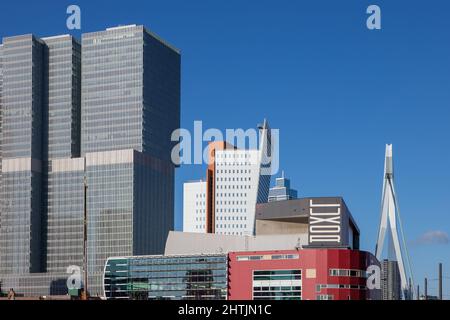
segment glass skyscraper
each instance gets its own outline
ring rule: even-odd
[[[173,131],[179,127],[180,117],[180,56],[178,51],[141,26],[134,25],[106,29],[105,31],[89,33],[82,36],[82,124],[81,154],[86,158],[86,172],[88,188],[88,254],[89,286],[93,293],[100,294],[102,273],[107,258],[115,255],[158,254],[163,252],[168,231],[173,229],[174,219],[174,167],[171,161],[171,151],[174,144],[170,138]]]
[[[42,144],[45,157],[44,184],[43,182],[45,215],[42,219],[45,225],[43,234],[45,238],[43,250],[46,255],[45,271],[52,273],[65,273],[68,266],[73,265],[82,265],[83,257],[83,192],[84,160],[80,159],[81,75],[81,45],[76,39],[67,35],[42,38],[47,48],[46,63],[47,91],[46,89],[47,100],[43,115],[45,127]]]
[[[63,35],[54,37],[42,38],[47,47],[46,68],[46,72],[48,76],[47,107],[44,116],[46,127],[43,146],[46,159],[65,158],[72,158],[80,156],[80,139],[81,115],[80,111],[81,101],[81,45],[77,40],[68,35]]]
[[[2,160],[0,187],[0,278],[4,286],[17,288],[16,292],[27,294],[39,292],[50,294],[43,284],[50,282],[64,286],[67,266],[74,265],[83,266],[83,247],[84,180],[87,185],[87,217],[89,290],[92,295],[101,294],[103,268],[107,258],[114,255],[162,254],[168,231],[174,227],[174,166],[171,160],[172,146],[171,133],[180,126],[180,52],[141,26],[132,25],[83,34],[81,44],[70,36],[58,36],[39,39],[31,35],[4,38],[0,51],[0,149]]]
[[[40,40],[31,35],[3,38],[2,61],[3,84],[2,89],[2,184],[0,193],[2,201],[1,207],[0,258],[0,274],[11,273],[19,273],[38,272],[43,268],[42,249],[42,153],[43,113],[45,80],[44,73],[44,43]]]
[[[82,35],[83,58],[82,71],[82,154],[113,150],[132,149],[165,160],[171,159],[169,150],[173,145],[169,138],[173,131],[179,127],[180,117],[179,111],[180,89],[180,62],[178,50],[169,45],[142,27],[133,25],[106,29],[108,30],[90,33]]]

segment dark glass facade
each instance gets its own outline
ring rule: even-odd
[[[301,300],[301,270],[258,270],[253,272],[253,300]]]
[[[41,222],[42,212],[42,143],[43,120],[42,112],[45,99],[44,94],[44,60],[45,50],[43,42],[31,35],[24,35],[15,37],[4,38],[2,52],[2,72],[3,76],[1,110],[2,114],[2,181],[0,193],[1,202],[0,262],[0,274],[38,272],[43,268],[42,249],[42,226]]]
[[[62,158],[49,161],[49,169],[47,178],[48,188],[46,193],[47,197],[46,208],[47,206],[46,233],[46,271],[53,273],[65,273],[68,266],[76,265],[81,267],[83,262],[83,227],[84,173],[84,158],[78,158],[70,159],[66,158]]]
[[[88,185],[88,211],[89,215],[88,232],[88,257],[89,281],[91,290],[95,290],[96,294],[101,294],[101,280],[105,262],[108,257],[122,255],[126,256],[159,253],[163,253],[168,231],[173,228],[173,186],[174,174],[172,165],[134,150],[129,149],[92,153],[87,153],[86,158],[86,174]]]
[[[68,35],[45,38],[41,39],[45,42],[47,49],[46,62],[48,83],[46,116],[44,116],[45,122],[45,132],[43,145],[46,159],[65,158],[72,158],[80,156],[80,143],[81,91],[81,46],[79,42]]]
[[[52,273],[64,273],[69,265],[82,265],[83,243],[83,193],[84,159],[78,158],[80,154],[81,80],[81,46],[79,42],[69,35],[42,38],[46,45],[47,51],[46,59],[47,101],[44,116],[45,131],[43,137],[43,147],[45,159],[44,178],[43,182],[45,215],[42,220],[45,224],[44,243],[43,253],[46,257],[45,271]]]
[[[107,260],[104,275],[104,291],[106,299],[136,299],[145,300],[149,299],[166,300],[225,300],[227,296],[227,268],[228,260],[227,255],[218,255],[180,256],[142,256],[118,258],[111,258]]]
[[[82,141],[82,153],[107,151],[112,150],[133,149],[166,160],[170,160],[170,152],[174,144],[170,138],[173,131],[180,126],[180,56],[178,51],[141,26],[124,26],[86,34],[82,36]]]
[[[71,256],[76,250],[69,239],[80,236],[64,226],[66,220],[73,219],[68,211],[67,206],[73,206],[68,210],[73,212],[78,204],[72,204],[75,199],[69,200],[77,191],[62,173],[63,166],[59,166],[60,182],[52,170],[51,160],[58,158],[72,158],[80,155],[81,46],[70,36],[61,36],[39,39],[31,35],[3,38],[1,71],[3,80],[0,92],[2,96],[0,105],[2,133],[1,145],[2,153],[2,181],[0,187],[1,198],[0,261],[0,274],[22,274],[43,272],[47,270],[65,272],[67,259],[55,262],[60,256],[56,251],[64,251]],[[55,246],[61,248],[55,251]],[[55,263],[61,266],[55,268]]]
[[[133,25],[107,29],[102,31],[82,35],[82,116],[81,153],[86,159],[86,174],[88,186],[88,238],[89,286],[91,293],[97,295],[102,293],[102,272],[106,260],[109,256],[163,254],[168,231],[173,229],[174,219],[174,166],[171,161],[171,151],[174,144],[171,140],[172,131],[179,127],[180,115],[180,56],[178,51],[142,27]]]

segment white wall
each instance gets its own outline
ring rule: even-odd
[[[257,198],[259,182],[260,164],[257,150],[222,150],[216,152],[216,164],[215,168],[216,172],[216,198],[215,213],[216,219],[215,223],[216,233],[220,234],[235,235],[250,235],[254,234],[255,215],[255,209]]]
[[[202,181],[197,181],[195,182],[190,182],[184,183],[183,188],[183,232],[193,232],[202,233],[206,232],[206,182]]]

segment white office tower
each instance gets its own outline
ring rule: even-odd
[[[404,299],[413,296],[413,292],[410,292],[414,286],[410,262],[402,228],[397,196],[396,195],[394,183],[394,176],[392,152],[392,145],[386,145],[384,177],[381,208],[381,219],[375,253],[378,260],[382,262],[383,248],[384,242],[387,232],[389,237],[391,237],[394,257],[389,260],[395,259],[398,265],[398,269],[400,274],[401,290]],[[407,262],[409,278],[411,281],[411,286],[408,282],[407,270],[405,268],[405,261]],[[400,243],[399,234],[402,238]]]
[[[183,232],[189,232],[206,233],[206,181],[193,181],[184,183],[183,188]]]
[[[268,201],[268,195],[270,186],[271,170],[271,141],[270,130],[266,120],[263,125],[258,126],[260,133],[259,149],[250,150],[230,149],[216,150],[215,155],[215,229],[215,233],[230,235],[253,235],[255,232],[255,211],[257,203],[264,203]]]
[[[239,149],[224,141],[216,141],[209,144],[210,159],[206,176],[206,182],[189,182],[184,184],[184,219],[184,232],[201,232],[231,235],[253,235],[255,231],[255,215],[256,203],[267,203],[270,185],[271,171],[271,134],[266,120],[264,124],[259,126],[259,142],[255,149]],[[202,201],[198,201],[197,195],[205,195]]]

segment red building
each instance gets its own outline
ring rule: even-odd
[[[303,249],[299,250],[243,252],[229,252],[228,281],[228,300],[266,300],[270,299],[317,300],[356,300],[379,299],[382,292],[378,289],[368,290],[367,285],[367,268],[372,265],[380,266],[378,260],[370,253],[358,250],[340,249]]]

